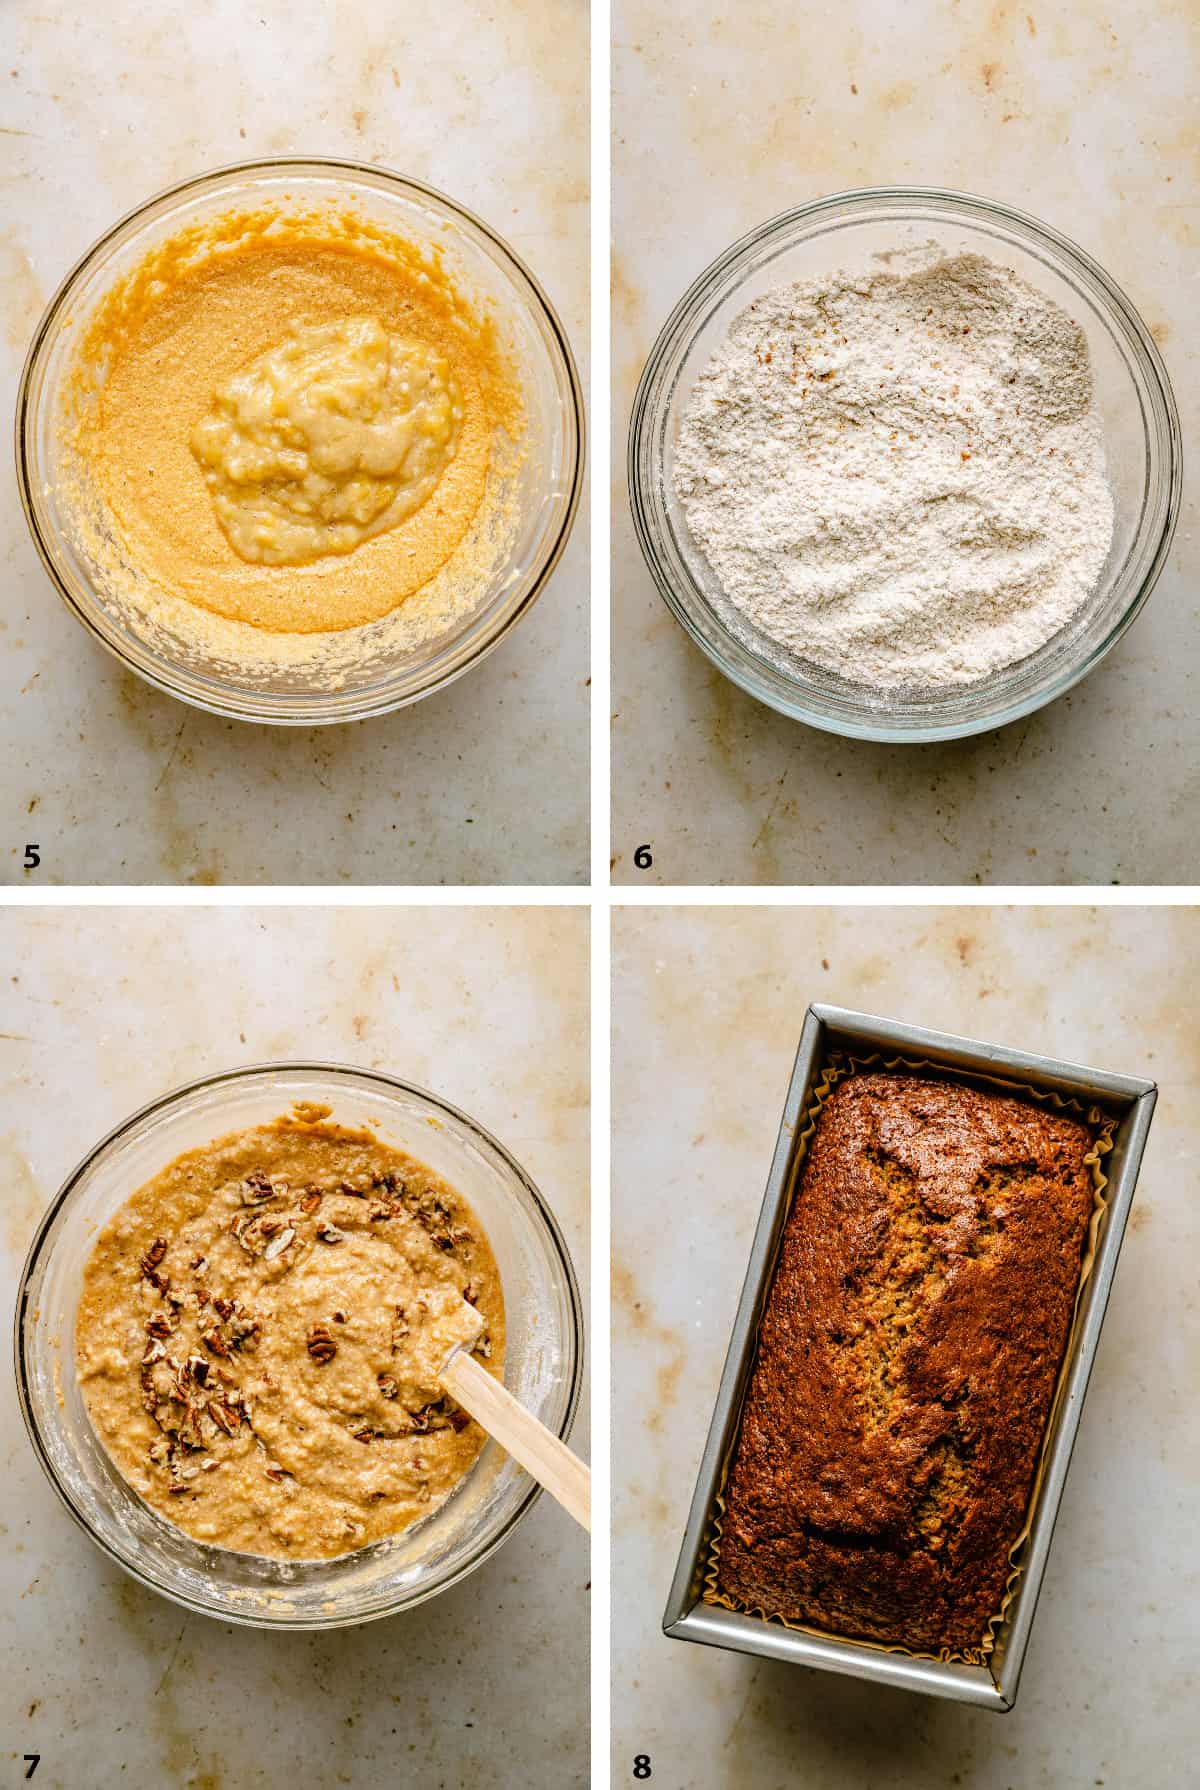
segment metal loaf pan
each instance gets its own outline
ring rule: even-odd
[[[1084,1398],[1156,1098],[1156,1086],[1149,1080],[1102,1071],[816,1003],[807,1010],[757,1229],[663,1623],[668,1636],[856,1676],[867,1680],[1003,1711],[1013,1706]],[[763,1309],[787,1212],[797,1136],[821,1066],[838,1049],[860,1056],[883,1052],[957,1071],[993,1076],[1101,1105],[1115,1120],[1112,1151],[1105,1158],[1107,1212],[1100,1223],[1092,1272],[1084,1289],[1069,1349],[1063,1395],[1050,1427],[1045,1467],[1016,1591],[987,1664],[974,1666],[912,1658],[849,1641],[818,1637],[700,1601],[710,1522],[724,1460],[734,1441]]]

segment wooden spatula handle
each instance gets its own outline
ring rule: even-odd
[[[590,1533],[590,1469],[511,1395],[504,1386],[464,1350],[454,1355],[442,1373],[442,1382],[454,1398],[493,1438],[553,1496],[584,1529]]]

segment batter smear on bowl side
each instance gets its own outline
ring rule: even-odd
[[[835,274],[771,290],[741,312],[697,381],[682,416],[673,479],[691,533],[733,604],[773,643],[852,682],[896,690],[968,685],[1028,657],[1072,619],[1097,588],[1113,538],[1114,512],[1085,333],[1059,305],[1007,269],[983,257],[924,248],[886,255],[862,275]]]
[[[337,1557],[405,1529],[450,1494],[484,1447],[485,1433],[441,1391],[439,1373],[455,1344],[463,1344],[501,1377],[505,1336],[503,1296],[493,1253],[472,1210],[434,1171],[370,1134],[328,1123],[328,1107],[300,1106],[287,1116],[187,1152],[133,1194],[102,1232],[86,1265],[76,1327],[76,1368],[92,1425],[120,1473],[149,1505],[198,1541],[249,1554],[297,1560]]]

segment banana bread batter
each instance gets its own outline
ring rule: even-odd
[[[296,1560],[336,1557],[398,1532],[425,1515],[452,1491],[481,1450],[487,1437],[441,1390],[439,1372],[455,1343],[466,1344],[499,1377],[504,1357],[504,1307],[497,1265],[477,1219],[461,1197],[430,1169],[367,1133],[329,1123],[327,1107],[300,1106],[272,1123],[226,1136],[181,1156],[131,1196],[99,1237],[84,1272],[76,1329],[76,1368],[95,1431],[124,1478],[155,1510],[200,1541],[241,1552]]]
[[[181,599],[215,616],[280,635],[319,634],[360,627],[392,614],[454,559],[491,499],[497,439],[514,443],[525,428],[521,395],[489,317],[459,289],[442,258],[353,213],[278,213],[266,208],[207,220],[165,240],[109,291],[86,324],[66,386],[63,428],[80,527],[114,579],[167,602]]]

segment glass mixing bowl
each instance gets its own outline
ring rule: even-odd
[[[71,610],[121,661],[160,689],[210,711],[243,719],[298,725],[354,720],[407,705],[455,680],[493,648],[533,604],[562,553],[577,509],[583,477],[583,401],[573,357],[562,324],[535,278],[502,239],[477,218],[438,192],[383,169],[323,158],[265,160],[232,165],[175,185],[119,221],[75,266],[52,299],[35,333],[19,387],[16,418],[17,471],[26,519],[45,567]],[[416,647],[382,645],[365,656],[363,669],[334,677],[310,666],[271,668],[240,675],[204,644],[173,633],[167,650],[157,630],[140,624],[105,594],[103,571],[80,542],[56,476],[63,455],[55,424],[79,329],[103,294],[153,247],[198,221],[267,202],[286,208],[327,204],[359,213],[421,247],[438,246],[461,287],[492,308],[501,337],[512,349],[527,409],[524,461],[514,476],[512,502],[518,519],[505,553],[465,613]]]
[[[227,1132],[271,1120],[299,1100],[329,1104],[335,1119],[350,1125],[371,1123],[379,1136],[431,1166],[464,1195],[485,1228],[500,1271],[508,1319],[504,1383],[553,1433],[566,1438],[577,1406],[582,1379],[583,1319],[577,1283],[561,1232],[538,1190],[504,1148],[472,1119],[433,1095],[385,1075],[332,1065],[283,1063],[205,1077],[142,1108],[95,1147],[66,1181],[42,1220],[25,1265],[15,1311],[16,1374],[22,1413],[41,1464],[68,1509],[100,1548],[141,1582],[189,1609],[230,1622],[265,1628],[316,1629],[359,1623],[410,1608],[456,1583],[494,1553],[534,1503],[540,1488],[491,1440],[447,1500],[419,1522],[398,1535],[335,1560],[285,1562],[223,1550],[195,1541],[144,1504],[118,1473],[93,1430],[74,1373],[74,1328],[82,1271],[98,1233],[132,1192],[181,1153]]]
[[[1106,273],[1079,248],[1046,225],[994,202],[936,189],[880,188],[842,193],[783,213],[739,240],[697,278],[676,306],[651,351],[635,396],[629,437],[628,480],[637,537],[660,593],[690,637],[726,676],[761,701],[808,724],[858,738],[918,742],[975,734],[1027,715],[1072,687],[1108,652],[1140,612],[1165,562],[1179,511],[1182,471],[1180,424],[1166,369],[1145,324]],[[1065,309],[1086,332],[1115,505],[1113,544],[1096,590],[1066,626],[1033,655],[975,683],[948,689],[896,693],[850,683],[769,643],[728,598],[689,530],[674,488],[674,455],[680,419],[695,382],[741,309],[775,287],[840,270],[865,268],[873,254],[933,241],[947,253],[976,252],[1011,268]]]

